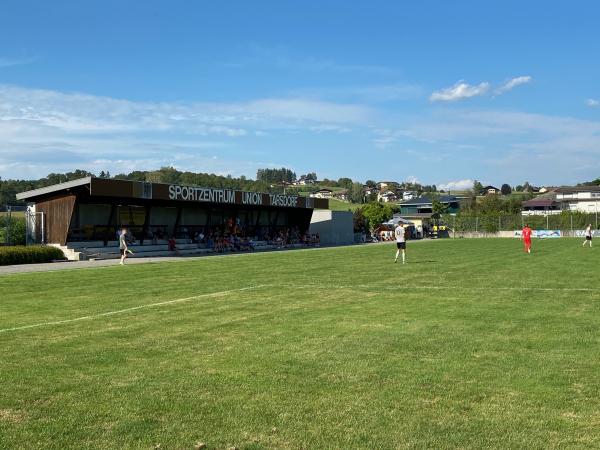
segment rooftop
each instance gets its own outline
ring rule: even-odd
[[[600,186],[561,186],[555,190],[556,193],[563,194],[569,194],[585,192],[600,192]]]

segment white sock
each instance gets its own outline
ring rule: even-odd
[[[406,253],[402,252],[402,261],[404,265],[405,262],[405,254]]]

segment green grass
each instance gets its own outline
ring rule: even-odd
[[[196,260],[0,277],[0,329],[92,316],[86,320],[0,332],[0,448],[91,449],[151,448],[161,442],[161,449],[191,449],[198,440],[214,449],[315,448],[372,449],[421,448],[600,448],[600,280],[597,275],[600,249],[581,249],[579,239],[534,241],[534,254],[523,254],[518,240],[476,240],[409,243],[407,266],[392,264],[393,244],[207,258]],[[98,314],[181,298],[188,300],[109,315]]]
[[[333,199],[329,199],[329,209],[337,211],[353,211],[359,208],[364,205],[341,200],[332,198]]]
[[[24,218],[25,216],[25,212],[23,211],[12,211],[10,214],[7,212],[0,211],[0,217],[6,217],[10,215],[13,218]]]

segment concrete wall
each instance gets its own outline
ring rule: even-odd
[[[514,231],[502,231],[494,233],[478,232],[454,232],[450,231],[449,234],[450,238],[488,238],[495,237],[510,238],[514,238]]]
[[[346,211],[314,210],[312,215],[309,233],[319,233],[321,243],[324,245],[345,245],[354,243],[353,220],[353,216],[352,212]]]

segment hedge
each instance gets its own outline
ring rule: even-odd
[[[27,264],[34,263],[47,263],[52,261],[65,259],[63,252],[58,248],[50,246],[0,246],[0,266],[5,265]]]

